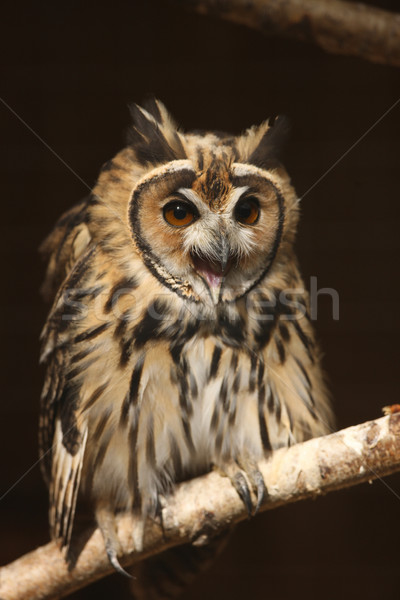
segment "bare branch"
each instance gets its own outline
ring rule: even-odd
[[[337,0],[179,0],[182,6],[191,8],[202,14],[207,14],[223,18],[258,30],[265,34],[276,34],[314,43],[328,52],[356,56],[374,62],[400,67],[400,15],[358,3],[353,3]]]
[[[268,488],[268,497],[260,510],[266,510],[303,499],[310,498],[392,473],[400,469],[400,413],[385,417],[343,430],[334,434],[276,451],[269,460],[262,461],[260,468]],[[146,524],[143,553],[135,553],[131,533],[137,524],[130,515],[121,516],[118,521],[118,530],[124,554],[121,564],[128,565],[173,546],[188,542],[204,544],[212,533],[217,533],[232,524],[246,518],[247,513],[228,479],[214,472],[205,476],[179,485],[174,495],[169,498],[163,510],[164,535],[158,523],[148,520]],[[107,560],[100,531],[86,532],[79,541],[83,548],[73,569],[69,570],[54,541],[41,547],[0,569],[0,599],[5,600],[28,600],[62,597],[113,571]]]

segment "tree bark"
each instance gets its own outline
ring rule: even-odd
[[[268,494],[260,510],[266,510],[307,498],[314,498],[322,494],[387,475],[400,470],[400,414],[395,413],[388,416],[340,431],[336,433],[274,452],[270,458],[260,463],[260,468],[266,483]],[[168,498],[162,512],[164,531],[157,522],[148,519],[145,526],[144,549],[136,553],[131,533],[138,524],[131,515],[124,515],[118,518],[118,530],[123,552],[120,563],[128,565],[173,546],[188,542],[201,545],[218,532],[247,517],[242,503],[227,478],[213,472],[206,476],[180,484],[173,496]],[[107,559],[101,534],[98,530],[85,532],[76,544],[81,550],[73,568],[69,568],[54,541],[33,551],[0,569],[0,600],[30,600],[62,597],[113,571]]]
[[[395,66],[400,66],[400,15],[359,3],[352,3],[339,0],[180,0],[179,4],[201,13],[223,18],[258,30],[265,34],[276,34],[314,43],[328,52],[356,56],[373,62]]]

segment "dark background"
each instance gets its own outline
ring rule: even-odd
[[[87,193],[87,188],[71,171],[92,187],[101,164],[121,149],[129,119],[127,104],[154,93],[163,100],[184,128],[214,128],[237,133],[275,113],[288,114],[294,127],[284,160],[301,196],[400,98],[400,71],[355,59],[324,54],[319,48],[283,39],[269,38],[240,26],[190,14],[161,1],[135,2],[73,2],[18,5],[2,13],[0,95],[10,108],[0,104],[1,134],[1,264],[2,272],[1,317],[2,364],[0,414],[0,496],[9,490],[0,503],[0,565],[48,541],[47,518],[47,494],[37,464],[37,406],[44,372],[38,367],[39,335],[48,311],[37,292],[45,272],[36,250],[60,214]],[[317,275],[319,287],[334,287],[340,295],[340,320],[332,320],[330,300],[321,298],[316,326],[325,354],[325,367],[330,376],[339,428],[380,417],[382,406],[398,401],[399,271],[399,150],[400,103],[304,198],[297,246],[305,280]],[[291,598],[399,598],[400,476],[393,477],[340,492],[313,502],[305,502],[266,513],[240,526],[224,555],[184,598],[216,600],[224,597],[283,600]],[[77,599],[124,597],[124,578],[115,575],[72,596]],[[70,170],[31,132],[30,128],[69,166]]]

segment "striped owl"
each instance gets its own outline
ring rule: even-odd
[[[250,513],[257,511],[263,500],[266,486],[256,464],[272,451],[328,432],[333,419],[320,365],[320,356],[308,314],[308,300],[293,248],[299,213],[297,196],[277,155],[287,130],[282,118],[253,127],[236,137],[220,133],[182,133],[159,101],[153,100],[144,108],[132,107],[133,122],[127,146],[103,167],[91,196],[62,216],[42,248],[49,260],[44,295],[55,299],[42,335],[42,361],[48,368],[41,401],[40,442],[45,474],[50,490],[50,521],[52,537],[69,547],[76,508],[82,501],[92,507],[111,562],[119,570],[119,547],[114,518],[118,511],[138,511],[143,517],[156,514],[160,496],[172,490],[174,483],[216,468],[228,475]],[[133,533],[137,548],[141,546],[142,530]]]

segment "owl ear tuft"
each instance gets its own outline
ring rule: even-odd
[[[250,129],[246,134],[248,146],[248,154],[244,162],[266,169],[276,167],[279,163],[279,161],[283,147],[290,133],[290,124],[288,119],[284,116],[279,116],[264,123],[256,129]]]
[[[163,122],[161,111],[161,106],[165,107],[153,96],[149,96],[143,103],[143,108],[158,122],[156,123],[162,124]]]
[[[133,125],[128,132],[128,142],[133,148],[135,152],[137,161],[142,165],[150,164],[155,165],[172,161],[186,158],[186,154],[183,146],[182,141],[175,124],[162,103],[154,98],[150,98],[146,103],[144,109],[137,105],[130,105],[130,111],[133,121]]]

